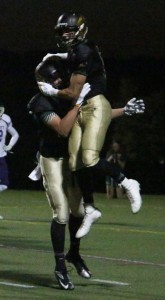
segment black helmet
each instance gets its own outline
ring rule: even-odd
[[[71,13],[65,13],[60,16],[57,21],[55,28],[56,35],[60,38],[62,43],[68,46],[70,46],[74,45],[80,41],[84,40],[87,33],[88,29],[86,22],[86,19],[81,15],[74,12],[69,12]],[[63,36],[64,33],[68,33],[71,32],[73,33],[69,36],[69,34],[65,36]]]
[[[66,81],[68,73],[67,67],[65,61],[58,57],[53,57],[53,58],[43,61],[36,67],[35,72],[36,79],[37,81],[41,81],[43,80],[50,83],[54,82],[56,79],[61,78],[63,82]]]

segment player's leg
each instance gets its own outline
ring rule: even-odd
[[[82,168],[83,164],[82,163],[82,134],[84,130],[84,125],[82,121],[82,110],[77,121],[74,125],[69,139],[69,151],[70,157],[69,161],[70,169],[72,170],[75,177],[79,185],[84,200],[86,213],[85,220],[89,213],[90,215],[90,224],[96,221],[101,216],[101,212],[93,207],[94,206],[93,191],[93,187],[92,168],[89,172],[87,168]],[[92,226],[90,225],[88,224],[88,226]],[[84,108],[81,109],[84,110]],[[93,108],[92,111],[93,113]]]
[[[77,181],[79,186],[81,190],[82,195],[86,202],[93,203],[93,180],[91,172],[87,172],[87,171],[82,162],[82,143],[83,127],[84,127],[82,123],[82,113],[81,113],[78,118],[73,127],[69,138],[69,166],[71,171],[73,171],[73,175],[75,180]]]
[[[84,125],[84,129],[82,139],[82,159],[85,167],[90,167],[95,166],[98,162],[100,158],[100,152],[102,149],[105,139],[108,127],[109,127],[111,120],[111,108],[110,104],[103,95],[101,95],[92,98],[88,100],[88,104],[83,107],[82,108],[82,122]]]
[[[91,273],[85,262],[80,254],[80,238],[76,238],[75,236],[82,222],[82,218],[76,217],[72,214],[70,214],[69,224],[70,240],[70,246],[69,250],[66,255],[66,259],[69,263],[73,264],[76,269],[77,273],[82,277],[88,279],[90,278],[92,274]]]
[[[111,164],[104,159],[100,159],[97,164],[92,168],[94,168],[100,171],[104,172],[104,174],[112,177],[117,183],[120,186],[124,189],[127,196],[129,200],[131,205],[131,209],[133,213],[138,213],[141,208],[142,204],[142,199],[140,193],[140,186],[139,182],[133,179],[129,179],[122,173],[121,172],[120,168],[115,164]]]
[[[4,157],[0,157],[0,192],[1,192],[7,189],[9,185],[9,179],[8,166],[6,160],[6,158]]]
[[[84,278],[88,278],[87,279],[91,277],[91,273],[86,264],[82,258],[80,254],[80,243],[81,239],[76,238],[75,236],[82,222],[84,215],[84,208],[82,195],[80,191],[80,189],[77,183],[76,177],[75,177],[73,171],[72,174],[69,170],[67,180],[68,186],[67,184],[68,188],[67,194],[69,203],[70,211],[71,211],[69,221],[70,245],[69,250],[66,255],[66,259],[69,263],[73,264],[76,269],[77,273]]]
[[[1,192],[5,191],[8,187],[9,183],[8,166],[7,165],[6,158],[4,157],[0,157],[0,192]],[[0,214],[0,220],[4,219],[3,218],[2,214],[1,216]]]
[[[84,125],[84,129],[82,139],[82,158],[83,162],[86,167],[79,173],[79,179],[83,195],[85,195],[85,191],[88,192],[88,195],[91,195],[91,199],[84,196],[85,214],[82,224],[76,234],[76,237],[79,238],[85,235],[89,232],[91,225],[98,220],[101,216],[101,212],[94,206],[93,195],[92,179],[93,175],[93,167],[99,160],[99,155],[104,143],[106,133],[111,120],[111,107],[108,101],[102,96],[97,96],[88,100],[88,104],[82,107],[82,124]]]
[[[53,212],[53,218],[51,224],[51,231],[50,229],[52,246],[54,251],[55,263],[55,276],[59,284],[62,289],[69,290],[74,289],[74,286],[69,278],[66,267],[65,262],[64,246],[65,244],[65,234],[66,224],[68,223],[69,215],[69,211],[68,202],[66,196],[64,192],[63,185],[65,178],[65,164],[69,163],[62,159],[56,160],[53,158],[46,158],[40,155],[40,160],[41,170],[43,178],[43,183],[46,193],[48,200]]]
[[[109,126],[111,113],[111,108],[108,102],[103,96],[93,97],[95,98],[90,99],[88,104],[82,108],[82,123],[85,124],[85,128],[82,139],[82,145],[83,161],[86,166],[86,172],[90,173],[92,168],[101,171],[106,175],[111,177],[126,190],[127,197],[130,200],[132,212],[136,213],[141,209],[142,200],[140,195],[140,191],[139,184],[136,180],[128,179],[125,176],[121,171],[119,167],[115,164],[112,166],[109,162],[104,159],[100,158],[99,155],[103,145],[108,126]],[[76,235],[77,239],[85,235],[89,232],[91,225],[100,217],[94,215],[98,212],[86,202],[86,214],[83,220],[82,226],[81,226]],[[87,108],[90,103],[90,105],[87,110]],[[84,176],[85,181],[87,185],[87,183]]]
[[[99,155],[103,145],[108,126],[108,118],[111,114],[110,107],[108,101],[102,96],[98,96],[89,100],[90,105],[94,107],[93,113],[89,114],[84,114],[84,123],[86,124],[85,129],[82,140],[83,161],[89,170],[92,166],[95,170],[96,169],[113,178],[121,187],[125,189],[126,194],[131,204],[131,209],[133,213],[137,213],[140,209],[142,204],[142,199],[140,193],[140,187],[139,183],[135,180],[131,179],[127,179],[123,173],[122,173],[120,168],[116,164],[112,164],[104,159],[100,158]]]
[[[69,143],[68,147],[69,151],[69,167],[71,171],[75,171],[79,169],[83,168],[82,157],[82,146],[81,148],[83,130],[81,122],[81,115],[79,115],[75,123],[74,124],[69,137]]]

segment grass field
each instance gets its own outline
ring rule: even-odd
[[[7,300],[11,299],[15,300],[20,299],[28,300],[35,299],[50,300],[48,299],[67,300],[102,300],[106,299],[111,300],[165,300],[165,264],[164,260],[165,256],[165,234],[164,230],[165,210],[165,196],[143,195],[143,207],[139,214],[133,215],[130,210],[130,206],[127,199],[119,199],[107,200],[104,194],[95,194],[96,206],[102,211],[102,218],[92,228],[90,233],[81,241],[81,253],[93,275],[90,280],[84,279],[78,276],[75,270],[68,264],[70,275],[75,286],[75,291],[64,291],[59,288],[55,281],[53,273],[54,269],[54,259],[49,235],[50,229],[51,211],[49,207],[43,191],[24,191],[8,190],[0,194],[0,215],[3,215],[4,219],[0,221],[0,299]],[[67,230],[66,245],[67,251],[69,240],[68,231]]]

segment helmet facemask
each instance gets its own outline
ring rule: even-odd
[[[60,37],[62,44],[66,45],[68,47],[73,45],[74,43],[74,42],[76,35],[76,31],[75,29],[61,28],[60,32],[58,33],[60,33]]]
[[[60,17],[57,22],[57,25],[55,26],[56,36],[58,39],[60,46],[65,46],[69,47],[73,46],[79,42],[84,40],[88,30],[88,27],[87,27],[85,18],[82,15],[78,16],[74,13],[70,13],[72,14],[65,14]]]

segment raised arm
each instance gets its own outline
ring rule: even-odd
[[[128,101],[126,105],[122,108],[112,109],[112,119],[125,115],[131,116],[135,114],[140,114],[144,113],[145,109],[145,105],[143,100],[141,99],[132,98],[132,99]]]

